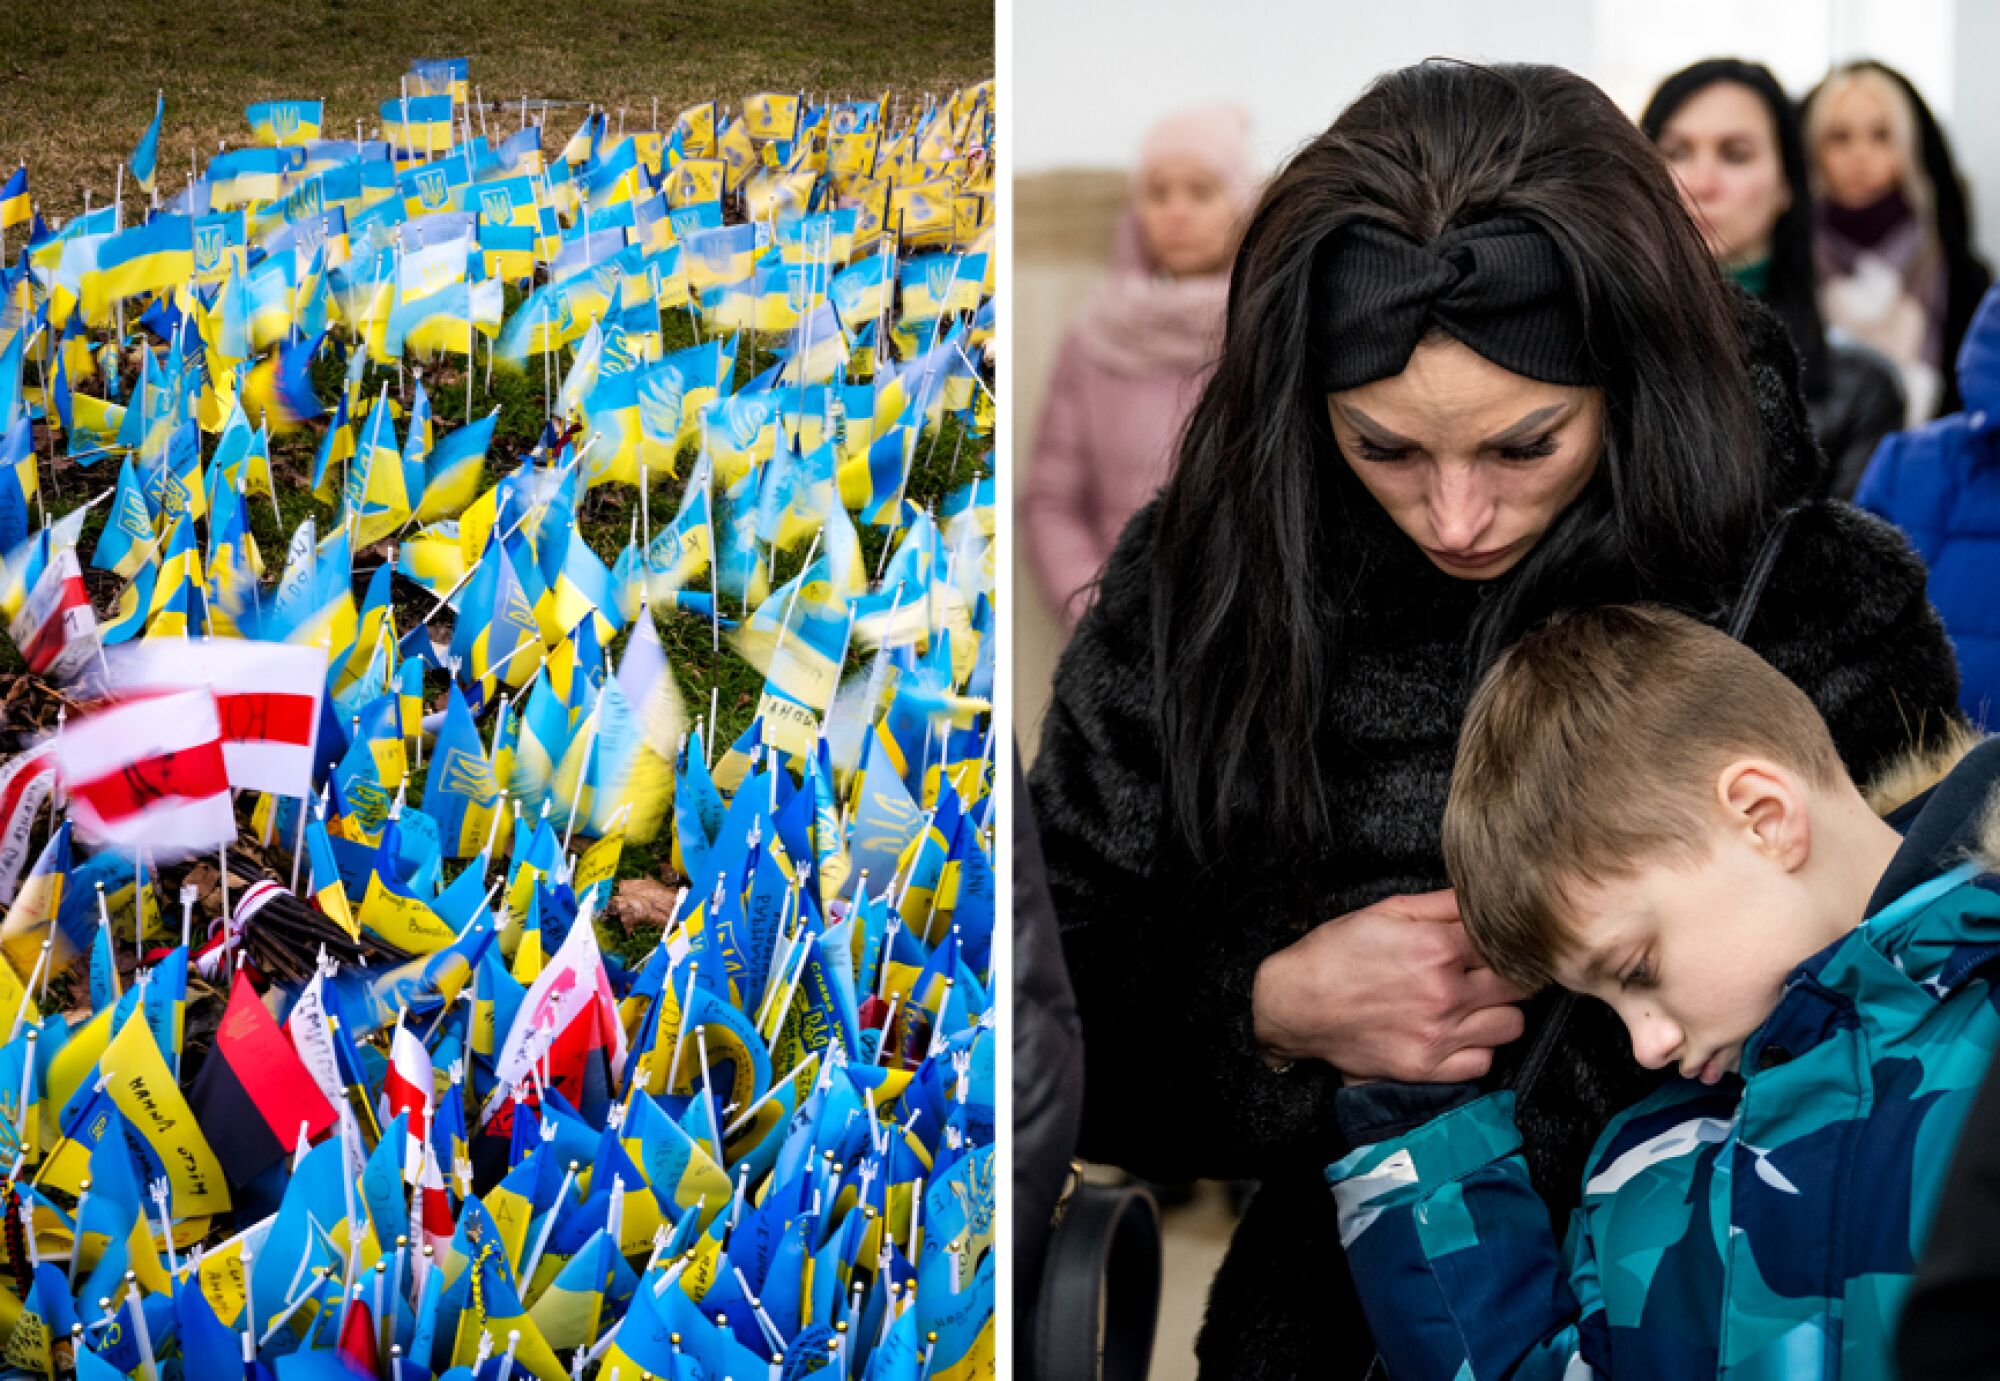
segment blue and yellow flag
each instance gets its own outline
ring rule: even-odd
[[[398,158],[424,158],[449,152],[452,146],[453,101],[449,93],[383,101],[379,108],[383,137]]]
[[[446,716],[428,766],[423,796],[425,812],[437,821],[443,852],[447,858],[469,858],[481,852],[491,831],[493,814],[502,801],[494,773],[471,713],[456,685],[450,687]]]
[[[522,707],[519,732],[508,780],[509,791],[527,809],[534,809],[549,797],[556,767],[569,746],[572,730],[569,708],[545,672],[538,672]]]
[[[351,549],[346,529],[337,529],[314,550],[298,582],[282,584],[264,636],[300,645],[325,647],[331,665],[348,651],[355,639],[358,616],[352,592]]]
[[[32,212],[29,194],[27,170],[23,162],[0,186],[0,233],[15,226],[30,223]]]
[[[158,143],[164,115],[164,91],[156,95],[156,112],[136,146],[129,163],[142,192],[149,195],[154,191],[157,163]]]
[[[148,497],[161,517],[170,522],[185,513],[197,519],[207,516],[208,504],[200,464],[198,426],[192,421],[186,421],[173,429],[164,455],[159,458],[147,480]]]
[[[371,410],[354,457],[348,463],[343,495],[343,524],[351,527],[355,545],[363,548],[398,530],[411,517],[413,504],[406,488],[402,454],[391,412],[384,399]]]
[[[690,234],[682,243],[690,288],[697,293],[706,293],[727,284],[739,283],[750,276],[757,247],[757,228],[750,223],[723,226]]]
[[[477,497],[484,480],[485,462],[500,412],[497,407],[484,418],[455,430],[445,436],[428,457],[426,482],[415,520],[420,523],[458,516]]]
[[[592,618],[600,644],[610,641],[623,628],[624,620],[608,568],[584,540],[580,532],[572,529],[566,554],[553,590],[556,624],[566,634],[587,617]]]
[[[495,677],[512,686],[524,685],[537,668],[536,654],[543,648],[540,622],[511,556],[499,543],[489,546],[477,570],[461,596],[460,615],[454,634],[453,654],[462,658],[467,678],[483,683],[482,700],[491,701]]]
[[[271,146],[281,146],[312,143],[321,137],[323,103],[319,101],[286,100],[271,102],[253,103],[246,108],[246,116],[254,134],[260,143]]]
[[[80,300],[87,323],[100,326],[108,320],[110,306],[115,300],[145,292],[157,292],[182,283],[193,274],[193,224],[187,215],[161,215],[135,228],[111,236],[99,244],[96,265],[82,274]]]
[[[283,194],[286,178],[301,171],[304,167],[305,151],[300,148],[249,147],[218,153],[205,170],[211,207],[217,209],[276,201]]]
[[[128,455],[122,464],[115,496],[91,558],[93,567],[111,570],[129,579],[144,563],[155,544],[157,512],[131,459]]]
[[[320,910],[356,940],[360,939],[360,931],[345,891],[332,843],[323,820],[316,813],[308,816],[305,827],[310,863],[308,894],[317,904]]]
[[[186,597],[206,586],[200,552],[195,540],[195,527],[191,514],[184,510],[168,526],[160,561],[160,567],[146,615],[148,632],[161,636],[174,636],[193,631],[172,625],[184,614]]]

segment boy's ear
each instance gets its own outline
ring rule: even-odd
[[[1717,779],[1718,796],[1732,827],[1743,831],[1751,845],[1792,873],[1805,864],[1811,853],[1811,820],[1807,797],[1796,775],[1764,759],[1739,759],[1725,767]]]

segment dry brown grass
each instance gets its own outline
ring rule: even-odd
[[[710,97],[732,103],[764,89],[872,97],[887,89],[907,102],[993,75],[992,0],[733,0],[713,4],[628,0],[573,6],[515,0],[434,0],[420,5],[361,0],[336,5],[204,0],[0,5],[0,171],[26,159],[35,203],[48,216],[79,212],[86,187],[101,205],[152,114],[155,90],[165,90],[167,107],[159,154],[159,185],[164,196],[185,184],[191,154],[250,142],[244,107],[259,100],[325,99],[327,137],[353,137],[356,119],[373,131],[380,101],[394,98],[413,58],[466,56],[484,99],[513,109],[488,112],[489,133],[518,127],[521,96],[553,101],[598,102],[615,112],[623,105],[628,129],[648,128],[655,96],[664,122],[682,107]],[[584,118],[580,109],[551,111],[547,138],[558,146]]]

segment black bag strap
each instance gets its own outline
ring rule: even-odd
[[[1149,1368],[1162,1279],[1159,1209],[1148,1190],[1136,1185],[1106,1185],[1079,1182],[1051,1235],[1032,1327],[1033,1377],[1038,1381],[1143,1381]]]
[[[1774,520],[1751,567],[1725,628],[1731,639],[1742,642],[1784,545],[1785,536],[1798,509],[1795,505],[1780,512]],[[1517,1104],[1524,1104],[1554,1052],[1577,1002],[1575,993],[1564,991],[1556,1000],[1529,1053],[1508,1084],[1517,1094]]]

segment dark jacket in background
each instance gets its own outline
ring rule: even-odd
[[[1827,460],[1826,483],[1821,496],[1852,501],[1864,472],[1881,441],[1904,425],[1905,400],[1893,366],[1876,352],[1858,344],[1829,344],[1827,350],[1827,387],[1818,396],[1808,393],[1805,400],[1811,428]]]
[[[1902,1381],[1987,1381],[2000,1375],[2000,1319],[1995,1316],[2000,1298],[2000,1133],[2000,1063],[1990,1068],[1963,1126],[1932,1229],[1898,1327],[1897,1362]]]
[[[1252,1035],[1250,988],[1260,962],[1317,924],[1386,897],[1447,886],[1438,835],[1460,723],[1470,691],[1466,636],[1483,587],[1444,576],[1404,539],[1355,590],[1319,739],[1287,750],[1317,753],[1334,768],[1334,831],[1309,855],[1242,854],[1207,872],[1191,866],[1166,830],[1150,630],[1154,507],[1128,527],[1060,668],[1032,782],[1048,873],[1084,1025],[1089,1088],[1081,1152],[1161,1181],[1207,1176],[1261,1180],[1213,1287],[1198,1351],[1204,1377],[1360,1377],[1375,1353],[1354,1293],[1320,1168],[1346,1151],[1334,1119],[1335,1071],[1311,1062],[1279,1074],[1263,1064]],[[1924,594],[1924,571],[1893,529],[1842,504],[1816,503],[1794,520],[1746,641],[1802,687],[1823,712],[1850,772],[1864,781],[1918,738],[1934,738],[1955,718],[1957,680],[1949,646]],[[1610,1009],[1584,1002],[1520,1116],[1535,1185],[1564,1220],[1589,1146],[1613,1111],[1639,1099],[1650,1085]],[[1747,310],[1752,381],[1771,469],[1802,490],[1823,464],[1805,423],[1795,356],[1768,312]],[[1504,1050],[1496,1077],[1508,1077],[1526,1041]],[[1530,1034],[1547,1008],[1531,1007]],[[1377,509],[1358,521],[1388,523]]]
[[[1034,814],[1017,755],[1014,770],[1014,999],[1011,1015],[1013,1027],[1013,1239],[1017,1357],[1027,1357],[1025,1321],[1035,1307],[1051,1219],[1074,1156],[1084,1097],[1081,1029],[1046,880]]]
[[[1989,1381],[2000,1374],[2000,1319],[1995,1313],[2000,1298],[2000,1133],[2000,1063],[1990,1068],[1965,1122],[1939,1204],[1939,1209],[1899,1324],[1897,1343],[1897,1365],[1903,1381]]]
[[[1957,374],[1967,410],[1909,432],[1892,435],[1882,443],[1860,486],[1855,501],[1903,529],[1929,567],[1929,594],[1956,649],[1961,671],[1961,704],[1973,723],[2000,728],[2000,288],[1990,293],[1963,339]]]

